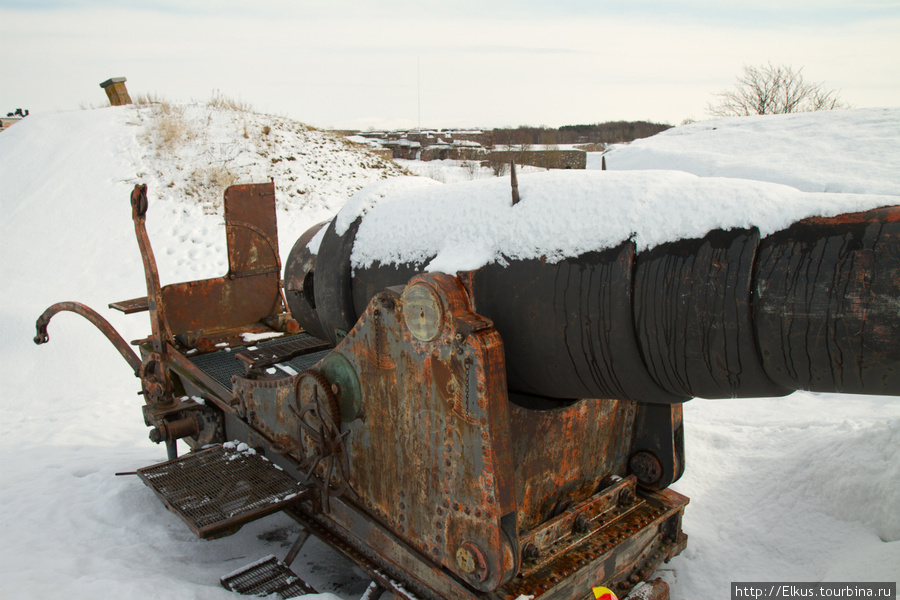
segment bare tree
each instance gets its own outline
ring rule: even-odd
[[[771,62],[763,66],[744,66],[744,73],[738,77],[734,88],[716,94],[717,102],[708,104],[707,110],[711,115],[721,117],[772,114],[780,114],[849,108],[840,98],[838,91],[824,89],[821,83],[803,81],[802,68],[795,71],[792,67],[784,65],[773,65]]]

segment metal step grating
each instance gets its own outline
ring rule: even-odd
[[[177,459],[138,469],[137,474],[162,500],[171,511],[175,513],[201,538],[212,538],[232,534],[244,524],[273,513],[305,496],[309,488],[302,485],[272,463],[245,446],[229,443],[186,455]]]
[[[293,598],[301,595],[318,593],[315,589],[304,581],[272,554],[219,579],[222,586],[231,591],[246,595],[265,596],[276,593],[283,599]]]
[[[239,353],[246,352],[246,348],[239,347],[226,350],[220,350],[206,354],[187,357],[193,364],[228,390],[232,390],[231,378],[235,375],[245,375],[246,371],[245,364],[235,356]],[[301,355],[285,362],[298,372],[308,369],[314,365],[331,350],[323,350],[314,353]],[[267,340],[248,345],[263,348],[273,345],[279,345],[296,341],[303,343],[312,343],[311,340],[319,341],[306,333],[302,333],[292,336],[284,337]],[[286,372],[281,374],[287,376]]]

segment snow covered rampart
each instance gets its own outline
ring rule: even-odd
[[[862,109],[716,119],[673,128],[654,136],[616,147],[606,153],[607,168],[611,170],[633,170],[656,169],[679,170],[706,177],[726,177],[766,181],[788,185],[807,192],[856,193],[900,195],[900,108],[870,108]]]

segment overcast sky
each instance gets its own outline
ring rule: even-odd
[[[900,106],[900,0],[559,0],[540,2],[529,0],[271,0],[265,1],[205,0],[0,0],[0,112],[26,108],[33,113],[104,105],[107,97],[97,84],[110,77],[125,76],[130,94],[153,93],[175,101],[206,100],[216,91],[247,102],[260,111],[286,115],[316,126],[341,128],[514,126],[522,124],[554,126],[625,119],[677,123],[687,118],[703,119],[714,93],[729,87],[744,66],[775,62],[801,67],[806,78],[840,90],[842,98],[856,107]]]

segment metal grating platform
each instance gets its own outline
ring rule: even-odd
[[[250,450],[239,451],[232,442],[185,455],[180,458],[136,470],[138,476],[153,489],[171,511],[175,513],[201,538],[213,538],[234,533],[241,525],[278,511],[305,495],[308,489],[263,457]]]
[[[265,596],[276,593],[283,599],[293,598],[301,595],[317,593],[315,589],[304,581],[273,555],[269,555],[220,579],[222,586],[231,591],[246,595]]]
[[[231,378],[235,375],[244,375],[246,371],[245,363],[237,358],[237,354],[247,352],[246,348],[233,348],[229,350],[222,350],[197,356],[187,357],[193,364],[228,390],[232,390]],[[311,344],[319,340],[305,333],[295,335],[267,340],[247,345],[260,348],[291,343]],[[305,370],[313,366],[331,350],[326,349],[314,353],[297,356],[285,362],[298,372]]]

